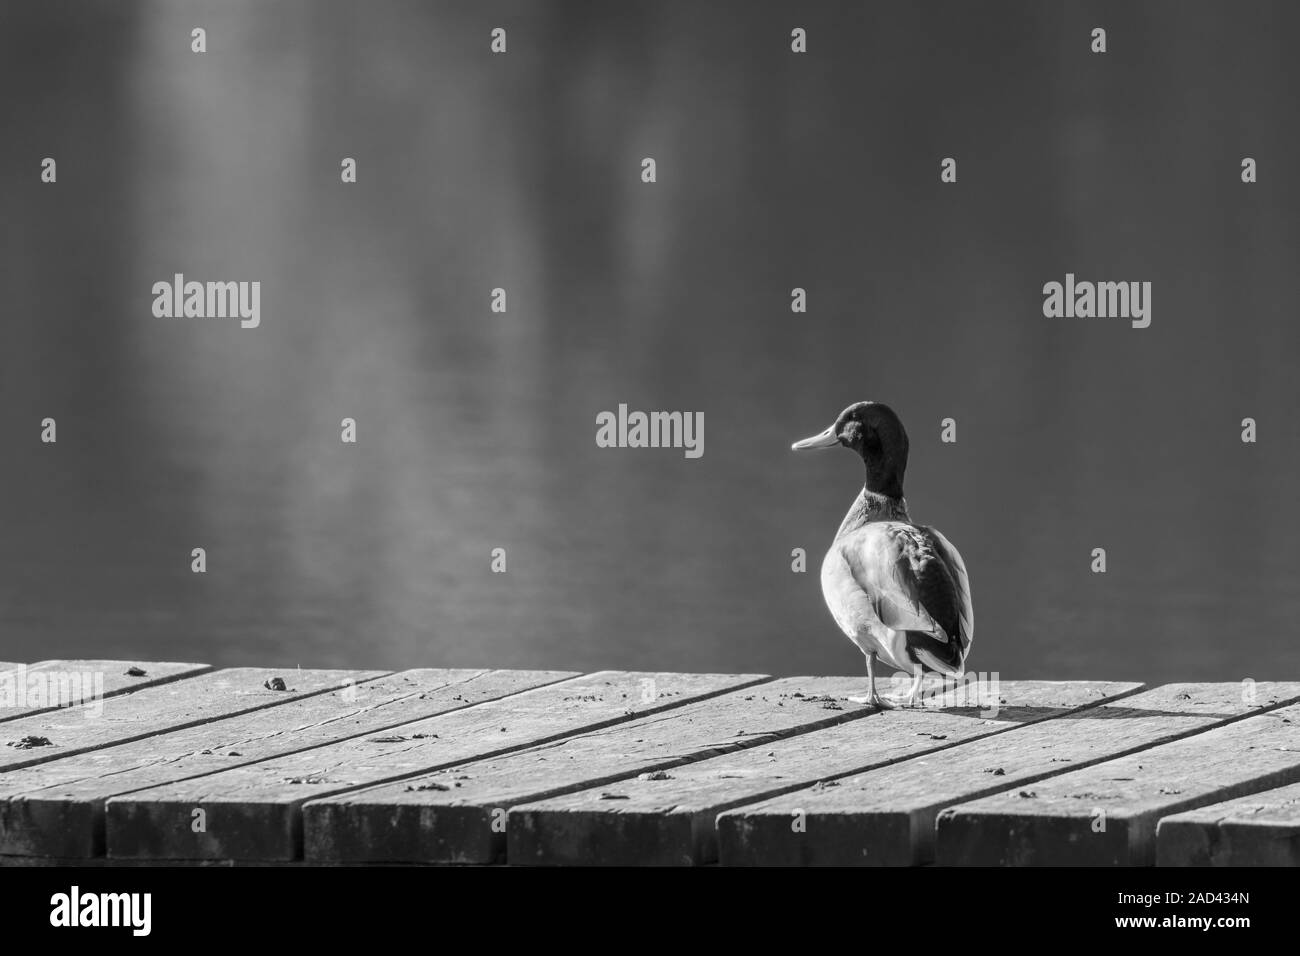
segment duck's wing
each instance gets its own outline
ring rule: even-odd
[[[962,626],[961,632],[967,648],[973,639],[974,629],[973,607],[968,574],[963,560],[959,552],[937,529],[925,526],[922,530],[932,537],[936,549],[952,574],[958,593],[959,612]]]
[[[851,574],[882,625],[906,633],[907,646],[914,659],[941,673],[961,672],[974,628],[967,574],[956,549],[934,530],[901,522],[886,521],[869,524],[836,542]]]

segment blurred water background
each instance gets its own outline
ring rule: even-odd
[[[800,457],[787,449],[857,399],[887,400],[913,436],[907,491],[914,518],[940,527],[966,556],[978,620],[970,667],[1012,677],[1163,679],[1295,678],[1300,665],[1296,351],[1298,6],[1289,3],[633,2],[95,2],[0,0],[0,660],[86,656],[308,666],[474,666],[859,673],[863,663],[824,610],[817,574],[823,552],[862,479],[849,452]],[[262,325],[153,318],[151,285],[178,272],[197,280],[260,280]],[[616,406],[705,412],[705,454],[597,448],[594,416]],[[1041,287],[1064,276],[1153,282],[1153,323],[1043,318]],[[341,157],[358,159],[358,184],[339,183]],[[1241,157],[1258,159],[1260,182],[1240,183]],[[508,28],[508,54],[488,52],[494,26]],[[808,55],[789,52],[792,27],[808,30]],[[1107,27],[1109,52],[1089,52],[1092,27]],[[939,183],[944,156],[958,159],[958,184]],[[38,181],[44,156],[58,159],[57,185]],[[358,444],[339,442],[341,418],[357,419]],[[507,289],[508,313],[489,312],[490,289]],[[789,311],[794,286],[808,289],[808,314]],[[190,573],[190,550],[207,549],[208,573]],[[58,444],[39,442],[44,417],[58,420]],[[939,442],[942,418],[957,419],[957,444]],[[207,29],[208,53],[189,52],[194,26]],[[1245,416],[1258,420],[1258,444],[1239,441]],[[808,574],[791,573],[794,547],[808,549]],[[645,156],[657,159],[658,183],[640,183]],[[1107,574],[1089,571],[1095,547],[1107,549]],[[507,574],[488,568],[495,547],[507,549]]]

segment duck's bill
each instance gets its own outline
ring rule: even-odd
[[[833,425],[820,433],[796,442],[791,446],[792,450],[802,450],[833,447],[839,445],[839,439]]]

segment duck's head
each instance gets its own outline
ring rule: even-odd
[[[907,464],[909,446],[907,434],[899,417],[889,406],[880,403],[866,401],[853,404],[842,411],[833,424],[821,433],[794,443],[791,449],[800,450],[844,446],[857,452],[864,460],[866,467],[866,487],[869,491],[895,498],[903,498],[903,479]]]

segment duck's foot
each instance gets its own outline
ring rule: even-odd
[[[851,696],[847,698],[850,702],[869,705],[879,709],[893,709],[898,705],[888,699],[874,693],[867,695]]]
[[[925,705],[920,695],[914,695],[908,694],[894,697],[888,697],[882,698],[882,706],[891,709],[908,709],[921,708]]]
[[[924,695],[923,671],[918,668],[915,673],[913,679],[906,692],[889,698],[892,706],[897,708],[904,709],[920,708],[925,706]]]

